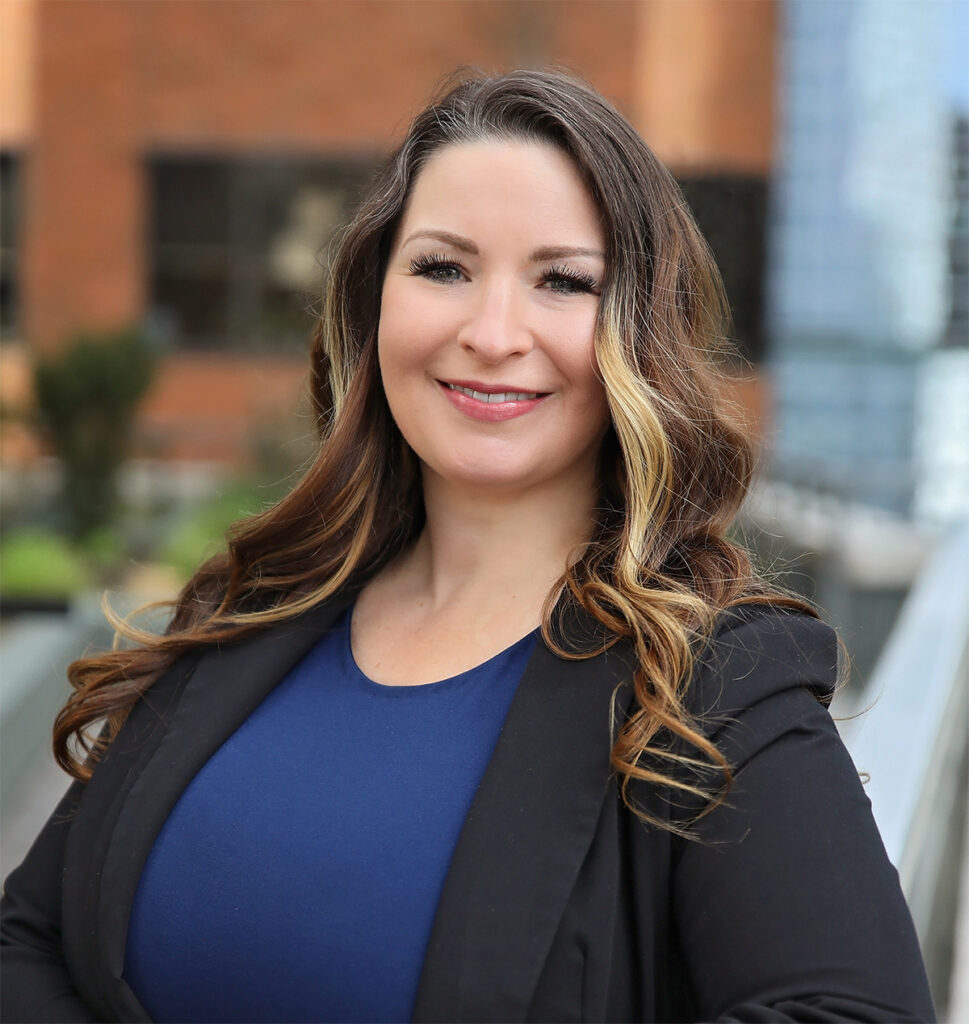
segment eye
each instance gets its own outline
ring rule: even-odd
[[[424,254],[412,260],[410,266],[410,270],[413,275],[424,277],[432,281],[447,284],[455,283],[464,279],[465,275],[463,270],[459,264],[441,254]]]
[[[599,285],[596,279],[590,274],[573,268],[563,267],[552,267],[545,271],[542,277],[542,284],[550,290],[563,295],[580,294],[598,294]]]

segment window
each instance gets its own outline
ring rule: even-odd
[[[18,259],[19,239],[19,215],[21,207],[21,161],[18,155],[4,151],[0,156],[0,339],[7,339],[16,334],[19,324]]]
[[[313,326],[308,306],[318,299],[323,274],[316,257],[348,212],[372,170],[374,161],[254,157],[166,156],[155,157],[150,164],[151,221],[150,294],[151,315],[156,327],[182,348],[264,351],[304,351]]]
[[[767,185],[763,178],[747,175],[712,174],[680,178],[680,185],[700,228],[712,250],[721,272],[733,319],[733,338],[742,357],[753,363],[760,363],[765,357],[765,341],[763,325],[767,197]]]

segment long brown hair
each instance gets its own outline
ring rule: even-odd
[[[54,754],[60,766],[84,780],[142,694],[175,659],[202,645],[231,642],[299,614],[341,590],[361,583],[415,540],[424,522],[417,462],[393,422],[383,394],[375,355],[382,279],[390,244],[417,175],[431,155],[445,145],[491,139],[520,139],[553,144],[573,159],[600,211],[608,247],[595,346],[613,420],[601,456],[601,493],[592,540],[546,601],[542,628],[547,643],[562,656],[586,656],[562,645],[552,618],[577,606],[603,626],[606,641],[631,640],[637,660],[633,711],[620,725],[611,756],[628,803],[633,779],[656,783],[717,803],[729,781],[729,767],[684,708],[697,640],[709,634],[718,611],[752,599],[795,603],[766,589],[753,572],[747,556],[726,534],[750,483],[752,447],[743,429],[723,408],[716,364],[723,350],[727,312],[718,270],[672,176],[623,117],[591,88],[571,77],[553,72],[521,71],[460,81],[415,118],[403,142],[380,171],[334,250],[323,310],[312,348],[312,390],[320,436],[318,456],[294,490],[274,508],[234,527],[225,552],[202,565],[177,598],[167,632],[158,637],[116,620],[116,628],[138,646],[74,661],[68,672],[75,691],[54,724]],[[99,721],[107,724],[93,741],[86,733]]]

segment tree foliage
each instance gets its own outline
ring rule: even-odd
[[[80,335],[50,357],[39,360],[34,369],[34,384],[39,415],[50,436],[63,467],[62,512],[67,529],[73,536],[82,536],[111,521],[118,504],[117,473],[128,452],[135,413],[152,380],[156,361],[154,352],[141,333],[130,328],[104,335]]]

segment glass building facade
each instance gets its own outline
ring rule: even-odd
[[[960,284],[959,224],[965,220],[964,159],[960,158],[959,127],[964,110],[945,77],[953,4],[920,0],[790,0],[783,8],[779,149],[771,208],[767,319],[776,392],[773,472],[782,479],[906,515],[946,521],[969,511],[969,429],[958,436],[958,424],[969,406],[969,349],[952,317]]]

